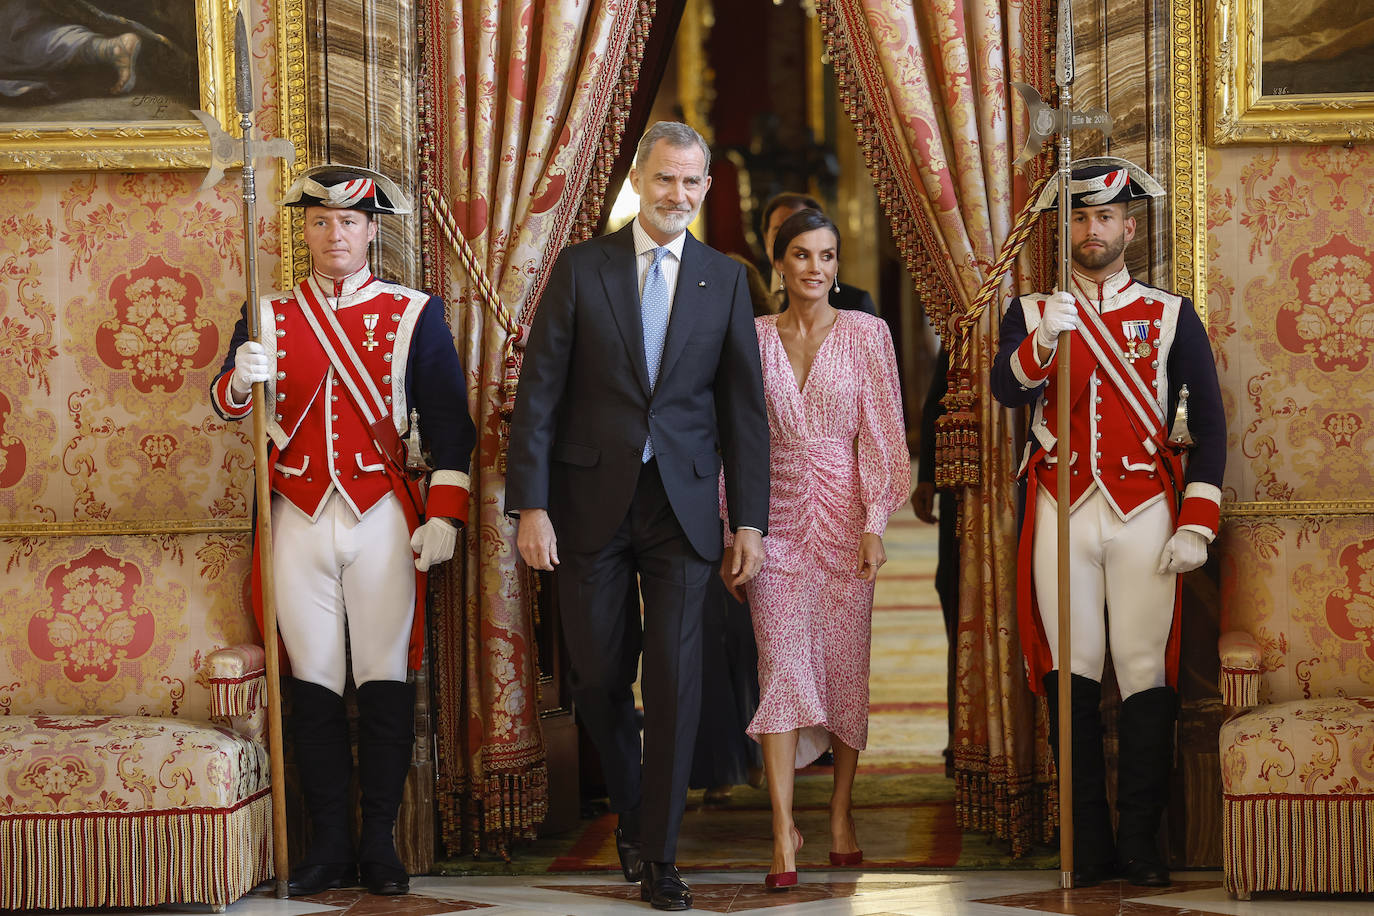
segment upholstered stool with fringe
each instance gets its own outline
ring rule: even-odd
[[[25,910],[73,907],[128,907],[192,901],[209,904],[217,912],[272,875],[270,776],[265,742],[263,651],[259,646],[240,646],[209,653],[191,679],[208,688],[210,708],[198,716],[16,714],[0,715],[0,845],[4,852],[4,868],[0,870],[0,908]]]
[[[1219,740],[1223,798],[1223,845],[1225,888],[1234,896],[1247,900],[1253,892],[1374,893],[1374,724],[1374,696],[1318,696],[1261,704],[1262,654],[1260,643],[1247,632],[1224,633],[1219,644],[1223,701],[1234,713],[1221,727]],[[1282,644],[1275,640],[1270,655]]]

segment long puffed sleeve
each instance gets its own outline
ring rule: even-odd
[[[865,511],[865,533],[883,535],[890,516],[906,502],[910,491],[910,462],[894,348],[888,326],[880,319],[874,319],[869,323],[875,331],[867,335],[865,377],[861,390],[857,442],[857,455],[861,497]]]

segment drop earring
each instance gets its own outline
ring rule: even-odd
[[[833,290],[837,295],[840,291],[840,287],[837,274],[834,281],[834,286]]]

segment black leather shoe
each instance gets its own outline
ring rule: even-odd
[[[394,896],[407,894],[409,890],[409,874],[402,869],[380,863],[361,863],[360,868],[362,882],[370,894],[384,896]]]
[[[636,882],[641,879],[642,865],[640,845],[638,841],[625,839],[622,829],[618,827],[615,831],[616,847],[625,880],[629,882]]]
[[[1114,863],[1094,863],[1081,865],[1074,869],[1072,876],[1074,888],[1089,887],[1095,886],[1118,877],[1117,870]]]
[[[1166,887],[1171,885],[1171,880],[1167,868],[1158,863],[1139,858],[1130,860],[1121,866],[1121,871],[1123,875],[1130,884],[1140,887]]]
[[[358,882],[358,871],[352,863],[335,864],[302,865],[292,870],[288,883],[288,896],[308,896],[320,893],[324,890],[357,886]]]
[[[674,864],[670,863],[643,862],[641,888],[641,900],[650,903],[654,909],[669,911],[682,911],[691,909],[693,899],[689,888],[680,876]]]

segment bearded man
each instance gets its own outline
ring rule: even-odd
[[[1138,283],[1125,268],[1125,249],[1136,233],[1128,203],[1165,192],[1135,164],[1111,156],[1078,161],[1072,171],[1072,289],[1015,298],[1004,315],[991,381],[994,396],[1006,406],[1031,406],[1031,430],[1021,470],[1027,486],[1019,556],[1019,622],[1032,690],[1047,693],[1056,753],[1058,749],[1057,499],[1070,500],[1072,755],[1075,886],[1088,886],[1119,874],[1141,887],[1170,883],[1155,840],[1169,793],[1177,699],[1175,691],[1179,641],[1179,574],[1202,565],[1217,530],[1226,441],[1225,419],[1208,334],[1188,298]],[[1107,804],[1100,701],[1106,654],[1109,648],[1121,697],[1116,836]],[[1063,331],[1071,347],[1070,449],[1057,443],[1057,348]],[[1057,493],[1056,467],[1069,460],[1069,493]],[[1057,188],[1051,184],[1038,203],[1043,210],[1057,207]]]
[[[510,436],[506,512],[518,516],[518,549],[528,566],[554,570],[577,711],[600,754],[613,809],[619,814],[617,845],[625,878],[641,882],[641,898],[661,910],[690,908],[691,894],[674,865],[700,708],[701,618],[712,566],[723,554],[717,487],[723,461],[734,542],[721,574],[740,585],[758,571],[768,510],[769,443],[752,306],[744,266],[695,240],[687,230],[710,185],[708,148],[696,130],[678,122],[658,122],[641,139],[629,180],[641,199],[637,218],[619,232],[572,246],[559,255],[535,316],[522,370]],[[642,760],[632,687],[642,647],[644,720]],[[643,604],[642,629],[638,603],[625,601],[636,577]]]

